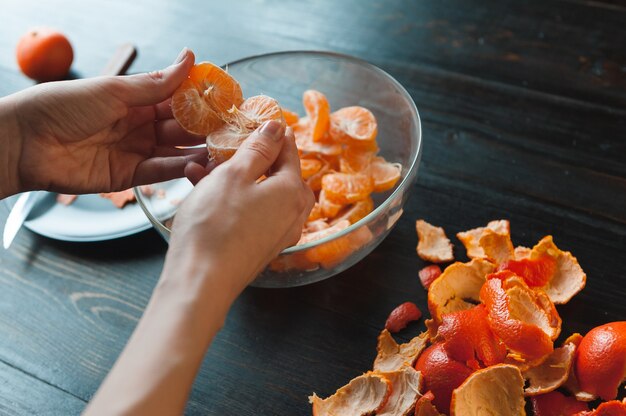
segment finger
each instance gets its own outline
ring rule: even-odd
[[[192,154],[192,155],[169,157],[156,157],[148,159],[138,165],[135,171],[133,179],[133,186],[156,183],[183,177],[185,169],[188,163],[192,162],[201,163],[205,159],[205,155],[199,154]]]
[[[289,175],[291,180],[301,180],[301,173],[300,162],[294,136],[293,131],[290,127],[287,127],[285,134],[283,146],[275,162],[271,168],[272,175]]]
[[[188,156],[203,155],[205,159],[208,159],[208,152],[206,147],[198,148],[190,148],[180,149],[175,147],[163,146],[158,146],[152,151],[151,157],[169,157]]]
[[[273,165],[281,151],[284,141],[283,139],[284,129],[283,125],[277,121],[273,120],[265,123],[248,137],[239,148],[231,159],[227,163],[240,171],[242,175],[251,180],[255,180],[265,173]]]
[[[184,169],[184,174],[194,186],[210,173],[214,169],[215,165],[213,162],[208,162],[205,167],[201,164],[193,161],[187,164]]]
[[[114,77],[121,82],[121,93],[126,104],[133,106],[152,105],[163,102],[172,95],[178,86],[186,79],[195,59],[193,52],[186,48],[181,52],[175,63],[164,69],[147,73],[126,76]]]
[[[173,119],[168,119],[164,120],[160,120],[154,123],[155,133],[158,145],[173,146],[193,146],[205,143],[205,137],[203,136],[195,135],[188,132],[181,128],[177,121]]]
[[[171,97],[170,97],[154,106],[155,115],[155,119],[158,120],[170,119],[173,118],[173,113],[171,107]]]

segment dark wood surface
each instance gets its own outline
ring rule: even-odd
[[[564,323],[563,333],[584,332],[597,325],[626,317],[626,2],[573,0],[495,1],[438,0],[434,1],[206,1],[167,2],[114,0],[105,2],[11,0],[3,2],[0,30],[0,94],[7,95],[32,84],[17,71],[13,50],[20,35],[33,25],[55,26],[68,34],[75,47],[74,77],[96,76],[118,45],[131,40],[140,50],[131,72],[152,70],[169,64],[184,45],[193,49],[199,58],[222,64],[248,55],[291,49],[323,49],[352,54],[381,66],[405,86],[417,104],[423,123],[424,151],[418,177],[402,218],[387,239],[363,261],[337,277],[310,286],[286,290],[247,289],[234,305],[225,325],[210,350],[194,386],[187,414],[285,415],[310,414],[307,396],[314,391],[324,396],[370,367],[375,354],[375,339],[392,307],[410,299],[426,310],[425,295],[416,274],[424,264],[415,254],[415,219],[424,218],[447,229],[449,235],[502,217],[511,220],[514,243],[531,246],[543,235],[552,234],[560,247],[574,252],[589,277],[586,289],[560,310]],[[0,252],[0,414],[77,414],[85,406],[119,354],[147,303],[162,266],[166,246],[153,230],[115,241],[82,244],[58,242],[22,230],[10,250]],[[422,323],[411,326],[402,336],[408,337],[421,329]],[[457,259],[465,256],[457,241]]]

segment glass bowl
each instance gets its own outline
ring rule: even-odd
[[[323,280],[342,272],[368,255],[389,233],[399,218],[417,172],[421,151],[421,124],[416,106],[407,91],[390,75],[373,65],[352,57],[329,52],[297,51],[267,54],[238,60],[225,66],[229,73],[240,83],[245,97],[266,94],[278,100],[281,106],[303,114],[301,101],[303,92],[308,89],[316,89],[325,94],[333,111],[345,106],[360,105],[373,111],[378,123],[378,143],[381,155],[388,161],[402,163],[402,177],[393,190],[372,194],[376,208],[367,216],[338,233],[310,243],[285,249],[253,282],[253,286],[274,288],[299,286]],[[185,178],[154,185],[155,193],[148,197],[138,189],[134,189],[138,202],[155,228],[165,240],[169,241],[171,223],[177,204],[193,187]]]

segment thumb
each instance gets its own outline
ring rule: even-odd
[[[189,72],[195,61],[195,57],[192,51],[185,47],[181,52],[173,64],[164,69],[135,75],[116,77],[122,82],[122,86],[124,101],[130,106],[134,106],[153,105],[159,103],[172,96],[174,92],[188,76]]]
[[[251,180],[255,180],[267,172],[275,162],[283,146],[283,139],[285,128],[281,123],[275,120],[269,120],[251,134],[242,144],[231,159],[227,161],[231,166],[235,165],[241,173]]]

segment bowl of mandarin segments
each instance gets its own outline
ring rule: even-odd
[[[282,251],[253,282],[253,286],[274,288],[300,286],[323,280],[338,274],[363,259],[388,235],[402,214],[410,189],[416,177],[421,151],[421,124],[416,106],[407,91],[390,75],[373,65],[352,57],[328,52],[298,51],[267,54],[239,60],[222,67],[241,86],[241,97],[236,104],[235,112],[247,120],[259,118],[257,125],[262,123],[262,110],[253,110],[258,103],[272,102],[279,106],[285,123],[293,128],[300,157],[303,180],[314,190],[316,202],[298,244]],[[168,242],[177,204],[194,188],[186,178],[153,185],[150,195],[135,189],[138,202],[159,234]],[[218,130],[223,134],[210,133],[207,137],[209,155],[219,160],[224,154],[223,149],[233,147],[231,132],[243,128],[244,123],[238,122],[237,126],[222,125]],[[174,114],[183,127],[190,118],[180,114],[175,92],[172,105]],[[203,95],[201,90],[184,96],[186,100],[201,100]],[[203,88],[210,83],[196,83],[196,88]]]

